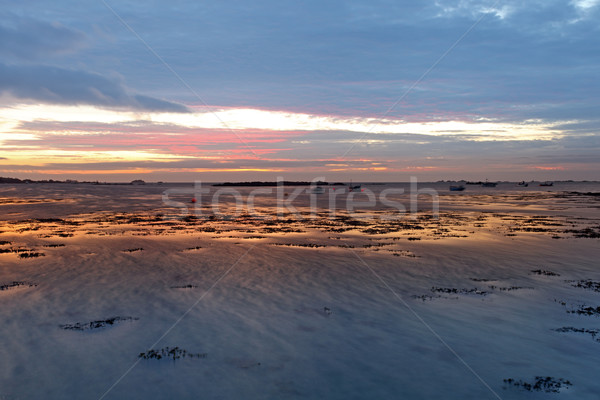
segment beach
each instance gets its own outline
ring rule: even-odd
[[[330,188],[321,196],[285,188],[285,208],[278,207],[277,188],[223,189],[215,204],[216,187],[204,186],[211,193],[202,193],[191,184],[135,185],[41,184],[0,185],[0,337],[0,399],[144,399],[148,398],[273,399],[431,399],[538,399],[554,398],[597,399],[600,389],[595,368],[600,360],[600,195],[600,183],[563,182],[548,188],[501,183],[496,189],[469,185],[464,192],[449,193],[447,183],[420,184],[420,195],[411,198],[411,184],[363,184],[349,210],[347,188]]]

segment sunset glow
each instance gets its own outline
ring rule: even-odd
[[[468,142],[552,141],[562,138],[565,134],[557,127],[574,121],[547,123],[539,121],[524,121],[520,124],[490,121],[435,121],[411,122],[386,118],[382,119],[318,115],[251,109],[197,110],[189,114],[119,111],[87,106],[22,105],[0,109],[2,157],[0,167],[3,174],[20,174],[35,172],[47,175],[66,176],[70,174],[83,175],[149,175],[158,171],[195,173],[234,172],[292,172],[299,169],[293,165],[295,160],[304,164],[314,162],[325,171],[334,172],[353,171],[390,172],[429,171],[441,169],[435,166],[421,165],[407,167],[404,163],[388,159],[374,159],[372,165],[366,166],[351,154],[343,159],[344,164],[330,164],[322,156],[314,157],[298,156],[298,144],[317,156],[319,147],[324,143],[337,144],[338,151],[330,155],[330,161],[339,160],[349,148],[369,146],[384,146],[395,141],[406,142],[430,143],[428,137],[455,138]],[[276,162],[287,159],[276,167],[245,167],[240,163],[243,158]],[[187,165],[174,166],[167,161],[181,162],[186,160],[208,162],[211,167],[191,168]],[[137,162],[153,162],[152,167],[146,168],[130,164]],[[535,170],[565,170],[561,168],[531,166]],[[61,169],[59,164],[68,164],[75,168]],[[336,136],[334,140],[326,138],[329,131]]]
[[[596,179],[594,171],[600,170],[597,111],[599,104],[595,65],[598,1],[578,1],[557,5],[552,18],[533,18],[526,5],[512,2],[501,5],[446,1],[406,8],[402,5],[341,5],[309,12],[322,17],[314,31],[301,28],[315,23],[298,9],[296,14],[254,5],[247,11],[262,23],[252,23],[225,7],[216,31],[209,11],[195,8],[185,17],[166,7],[159,13],[139,14],[135,6],[126,3],[111,10],[103,1],[89,9],[54,6],[45,14],[27,4],[0,25],[7,38],[0,69],[0,175],[28,178],[39,176],[67,179],[76,174],[81,179],[129,181],[138,178],[157,181],[272,179],[279,173],[298,180],[320,171],[333,180],[406,181],[413,172],[423,179]]]

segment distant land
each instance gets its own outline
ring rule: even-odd
[[[71,179],[63,180],[56,180],[52,179],[46,180],[21,179],[8,177],[0,177],[0,184],[83,184],[106,185],[144,185],[147,183],[139,178],[130,182],[114,182],[114,183],[94,181],[79,181]],[[211,186],[232,186],[236,187],[255,186],[276,186],[279,184],[286,186],[306,186],[315,185],[324,186],[328,185],[333,186],[345,186],[345,183],[332,183],[321,181],[314,182],[310,181],[252,181],[250,182],[233,182],[215,183]],[[165,182],[156,182],[159,184],[163,184]]]
[[[0,183],[20,184],[33,183],[80,183],[77,181],[68,180],[64,181],[52,180],[53,179],[47,180],[38,180],[24,179],[24,180],[16,178],[4,177],[0,177]]]
[[[255,186],[276,186],[280,185],[287,186],[306,186],[315,185],[324,186],[328,185],[335,186],[345,186],[345,184],[339,182],[335,183],[331,183],[320,181],[315,182],[307,181],[254,181],[250,182],[234,182],[216,183],[211,186],[234,186],[238,187]]]
[[[10,177],[0,177],[0,184],[80,184],[103,185],[137,185],[156,184],[160,185],[170,183],[174,184],[191,183],[189,182],[165,182],[161,181],[153,182],[148,182],[138,179],[128,182],[85,181],[80,181],[73,179],[58,180],[52,179],[37,180],[28,178],[22,179]],[[253,181],[212,183],[212,186],[221,187],[272,187],[280,185],[287,186],[309,186],[313,185],[324,186],[347,186],[352,184],[339,182],[331,183],[323,181],[289,181]],[[486,183],[516,183],[514,182],[505,180],[485,181],[473,181],[462,179],[447,179],[429,183],[461,183],[467,185],[480,185]],[[596,182],[598,181],[580,180],[556,180],[552,182],[558,183],[562,182],[567,183],[581,182],[580,183]],[[397,182],[370,182],[369,185],[382,185],[392,183],[408,183],[399,181]],[[536,180],[524,181],[529,183],[540,182]],[[366,181],[361,183],[365,184]]]
[[[51,179],[45,180],[20,179],[16,178],[4,177],[0,177],[0,184],[41,184],[39,183],[48,184],[83,184],[106,185],[142,185],[146,183],[142,180],[136,180],[126,183],[113,183],[94,181],[79,181],[71,179],[63,180],[55,180]]]

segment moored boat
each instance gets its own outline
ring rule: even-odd
[[[349,186],[349,192],[356,191],[361,191],[361,184],[352,184],[352,180]]]
[[[497,182],[490,182],[486,180],[486,181],[481,184],[483,188],[484,187],[495,187],[497,186]]]

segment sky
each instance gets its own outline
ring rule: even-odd
[[[483,180],[600,180],[600,0],[548,0],[332,1],[126,1],[102,0],[45,2],[24,0],[0,3],[0,176],[40,179],[182,181],[310,180],[319,176],[331,181],[408,181],[411,176],[424,180],[454,179]]]

